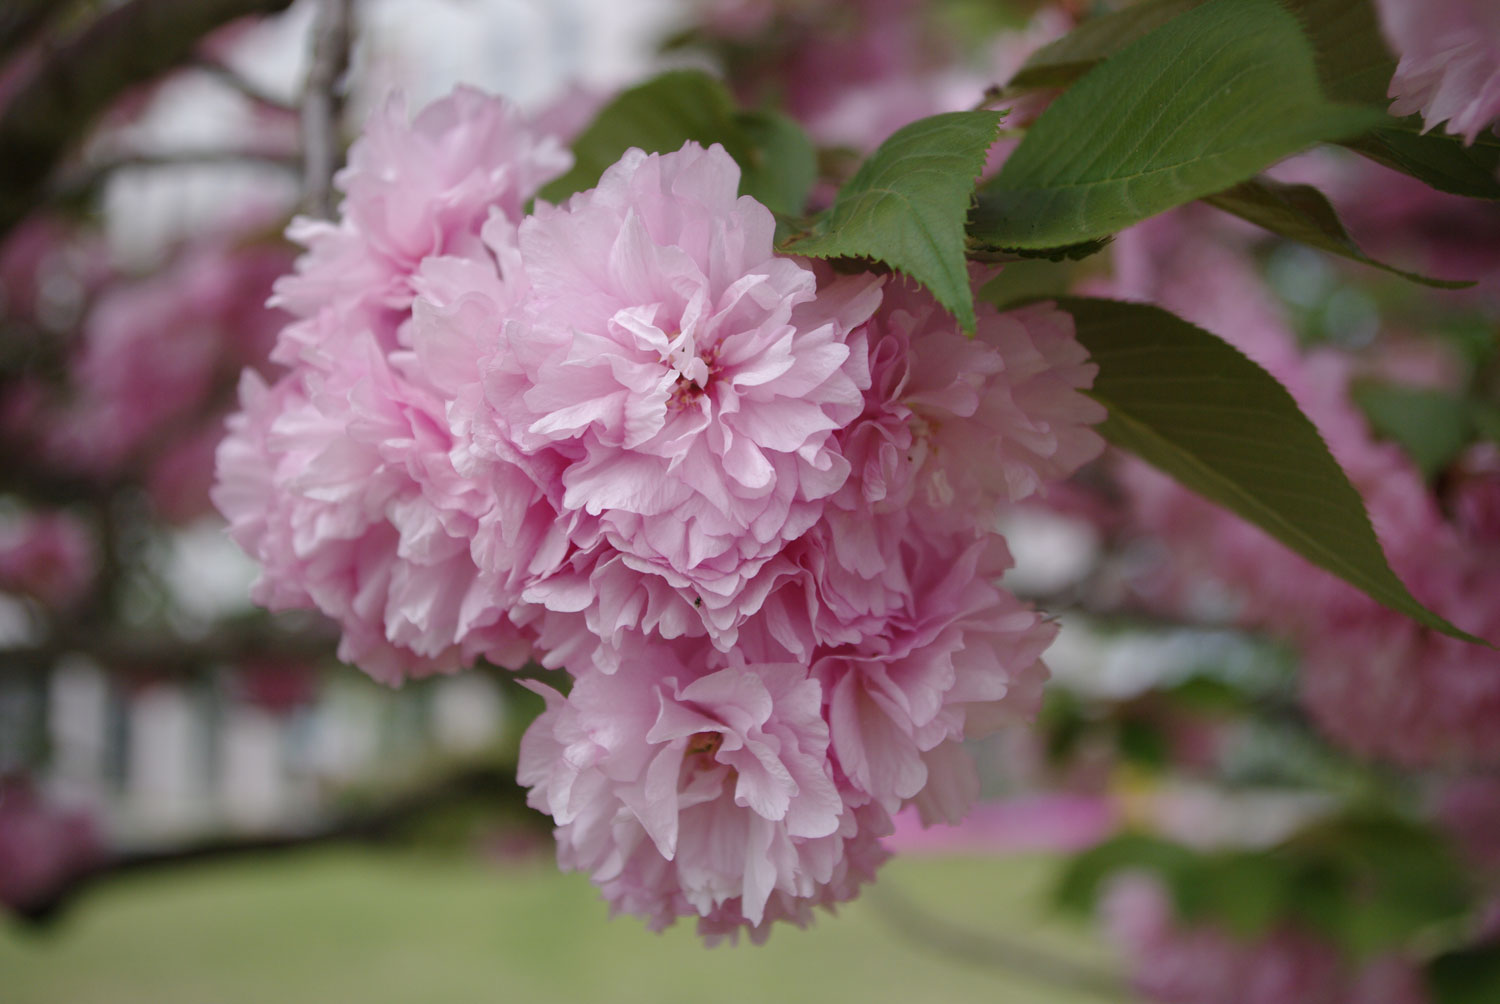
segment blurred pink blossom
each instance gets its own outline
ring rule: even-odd
[[[97,545],[87,527],[76,518],[64,512],[15,514],[0,518],[0,589],[21,592],[51,607],[67,607],[82,598],[92,582],[98,563]]]
[[[1145,997],[1168,1004],[1422,1004],[1429,1000],[1414,964],[1392,955],[1377,956],[1361,963],[1345,956],[1335,945],[1287,925],[1252,938],[1238,938],[1211,925],[1188,926],[1175,920],[1169,896],[1157,880],[1143,875],[1126,875],[1114,880],[1100,907],[1107,933],[1127,957],[1134,985]]]
[[[51,803],[23,776],[0,776],[0,903],[12,909],[23,910],[41,903],[77,874],[102,857],[100,837],[91,816],[83,810],[64,808]]]
[[[1446,122],[1447,131],[1464,137],[1469,145],[1500,117],[1500,8],[1490,0],[1377,0],[1376,6],[1386,38],[1400,59],[1388,92],[1394,100],[1389,111],[1398,117],[1420,112],[1427,130]]]

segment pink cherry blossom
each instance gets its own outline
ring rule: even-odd
[[[339,656],[392,684],[407,675],[456,670],[482,654],[503,665],[521,665],[530,651],[470,558],[464,492],[448,464],[449,439],[439,404],[396,374],[371,338],[352,346],[363,355],[345,355],[346,370],[326,376],[295,372],[269,387],[251,371],[241,383],[242,412],[230,420],[230,435],[219,447],[215,502],[230,521],[231,536],[263,566],[253,597],[271,609],[316,608],[336,620],[343,631]]]
[[[424,258],[435,255],[483,255],[480,233],[492,211],[518,223],[525,204],[543,184],[567,170],[572,159],[553,136],[536,133],[513,104],[462,86],[408,120],[404,100],[394,96],[372,114],[335,183],[345,193],[338,222],[298,219],[288,234],[307,249],[295,273],[277,282],[275,303],[302,319],[284,332],[275,358],[286,364],[298,359],[325,364],[341,350],[346,336],[372,330],[383,349],[396,348],[398,328],[409,318],[413,278]],[[320,326],[311,319],[328,305],[338,305],[342,326]]]
[[[858,818],[842,797],[832,764],[820,685],[795,663],[746,664],[705,644],[658,642],[626,659],[614,674],[584,673],[566,698],[544,684],[531,685],[547,699],[547,710],[529,728],[522,742],[519,779],[532,789],[528,802],[556,819],[560,865],[589,873],[614,908],[644,916],[658,930],[682,915],[704,918],[707,932],[725,934],[744,926],[760,938],[773,918],[804,920],[807,903],[854,890],[847,868],[839,868],[847,846],[889,831],[882,816]],[[881,852],[866,845],[859,849],[859,877]]]
[[[1383,31],[1400,60],[1390,85],[1391,113],[1400,117],[1420,111],[1427,130],[1446,122],[1447,131],[1464,137],[1469,145],[1500,117],[1500,8],[1488,0],[1376,0]]]
[[[773,220],[768,210],[748,197],[738,198],[739,169],[723,150],[689,144],[673,155],[629,152],[603,175],[598,186],[558,208],[541,207],[519,227],[519,248],[528,290],[507,335],[511,358],[491,368],[490,402],[506,396],[499,386],[525,388],[507,421],[517,448],[529,455],[552,453],[561,459],[559,512],[580,525],[574,541],[581,547],[602,546],[596,565],[610,568],[615,554],[637,575],[659,577],[697,607],[741,615],[745,584],[767,561],[816,522],[825,501],[849,476],[833,433],[859,414],[868,377],[862,325],[879,301],[879,280],[869,276],[840,280],[820,290],[813,270],[772,253]]]

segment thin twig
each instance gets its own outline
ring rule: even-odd
[[[4,235],[35,208],[58,164],[86,135],[100,115],[129,87],[150,81],[188,61],[203,36],[238,17],[282,11],[291,0],[128,0],[111,8],[50,49],[35,70],[29,74],[0,113],[0,234]]]
[[[207,74],[254,103],[279,111],[293,112],[294,107],[291,103],[269,92],[232,67],[218,60],[205,57],[197,57],[192,60],[190,65]]]
[[[321,0],[314,25],[313,53],[301,107],[302,134],[304,151],[304,212],[320,218],[331,218],[334,209],[333,178],[342,157],[341,121],[352,38],[351,0]]]
[[[947,921],[924,910],[886,882],[868,893],[876,911],[899,935],[913,943],[962,961],[1002,969],[1031,981],[1087,994],[1101,999],[1118,1002],[1135,1000],[1119,977],[1110,971],[1088,964],[1066,959],[1028,944],[974,931]]]

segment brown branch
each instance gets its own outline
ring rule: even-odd
[[[331,218],[334,210],[333,177],[342,158],[342,141],[340,128],[352,39],[351,0],[320,0],[314,27],[312,60],[302,100],[301,117],[304,154],[304,211],[316,217]]]
[[[128,0],[96,18],[51,49],[42,65],[22,84],[0,116],[0,194],[0,237],[7,233],[34,208],[59,162],[72,150],[123,91],[156,78],[190,59],[199,40],[214,29],[244,16],[277,12],[286,8],[291,0]]]
[[[525,807],[526,790],[518,784],[511,771],[493,767],[471,767],[455,773],[441,781],[395,799],[380,808],[357,811],[301,831],[254,835],[217,837],[170,848],[118,853],[78,872],[47,895],[15,910],[20,918],[37,926],[55,921],[80,897],[111,881],[127,875],[311,849],[337,844],[379,844],[397,839],[408,826],[435,812],[481,799],[488,806],[514,813],[522,825],[533,825],[541,832],[550,832],[551,821]]]

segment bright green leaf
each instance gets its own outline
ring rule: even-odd
[[[1211,0],[1137,39],[1088,73],[1039,117],[994,181],[982,188],[970,231],[978,241],[1000,248],[1053,248],[1095,240],[1176,205],[1217,192],[1248,179],[1269,164],[1317,142],[1352,137],[1388,118],[1369,109],[1331,104],[1321,96],[1312,49],[1295,17],[1274,0]]]
[[[1073,314],[1079,338],[1100,368],[1091,394],[1110,410],[1099,430],[1109,441],[1142,457],[1193,490],[1254,523],[1311,562],[1350,582],[1378,601],[1434,629],[1467,640],[1478,641],[1420,605],[1390,569],[1359,496],[1308,419],[1303,415],[1288,392],[1270,375],[1221,339],[1159,308],[1150,305],[1066,297],[1058,305]]]
[[[1208,197],[1203,201],[1282,236],[1386,271],[1417,283],[1444,289],[1457,289],[1471,287],[1475,282],[1433,279],[1392,267],[1367,256],[1352,239],[1325,196],[1312,186],[1280,183],[1268,178],[1256,178]]]
[[[839,192],[830,211],[807,234],[797,235],[780,247],[784,252],[815,257],[862,257],[884,263],[922,283],[970,332],[976,326],[965,254],[964,225],[972,200],[973,188],[998,129],[999,113],[986,111],[946,113],[922,119],[897,131],[870,156]]]
[[[1474,428],[1471,406],[1466,401],[1440,390],[1362,381],[1353,387],[1352,397],[1363,411],[1377,434],[1398,443],[1429,481],[1455,458],[1473,438]]]
[[[1087,72],[1097,63],[1131,42],[1199,4],[1205,0],[1143,0],[1127,7],[1085,20],[1070,32],[1036,51],[1006,85],[1007,92],[1067,86]]]

